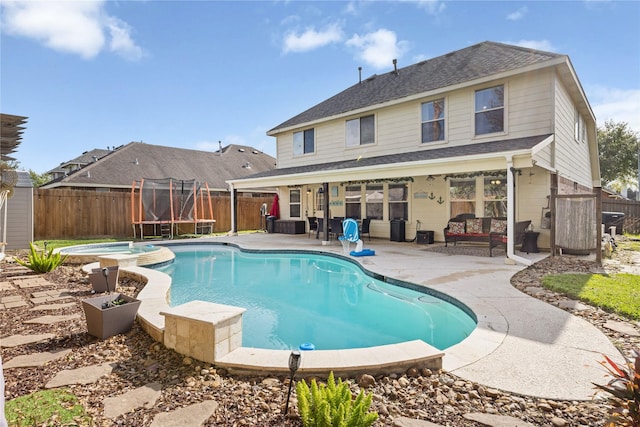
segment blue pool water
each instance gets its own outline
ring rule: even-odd
[[[294,252],[245,252],[235,247],[222,245],[189,245],[170,246],[176,257],[174,263],[157,269],[172,276],[170,296],[171,305],[175,306],[194,300],[206,301],[247,308],[243,318],[243,346],[270,349],[293,349],[304,343],[313,343],[316,349],[339,349],[368,347],[420,339],[440,349],[456,344],[468,336],[476,327],[476,321],[460,307],[428,294],[383,282],[368,275],[357,265],[345,259],[316,253]]]

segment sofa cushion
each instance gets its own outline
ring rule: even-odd
[[[482,219],[480,218],[476,218],[474,219],[466,219],[466,233],[471,234],[480,234],[483,232],[482,223]]]
[[[465,232],[465,224],[464,222],[454,221],[450,221],[448,224],[449,233],[456,234],[464,234]]]
[[[495,233],[506,233],[507,229],[507,221],[505,220],[491,219],[491,220],[490,232]]]

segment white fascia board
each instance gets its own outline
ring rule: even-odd
[[[331,116],[329,116],[314,120],[279,129],[274,132],[267,132],[267,135],[275,137],[280,134],[298,129],[311,127],[318,124],[365,113],[408,102],[451,92],[468,87],[476,86],[489,82],[508,78],[514,76],[558,65],[567,64],[567,57],[564,56],[541,63],[535,64],[525,67],[507,71],[460,83],[435,89],[388,101],[383,103],[375,104]]]
[[[536,156],[539,152],[546,148],[554,141],[555,135],[553,134],[548,137],[539,143],[534,146],[531,150],[531,154],[532,156]]]

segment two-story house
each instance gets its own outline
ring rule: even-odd
[[[383,238],[391,236],[390,220],[399,219],[405,222],[406,240],[412,239],[418,230],[434,230],[436,240],[443,241],[443,230],[449,218],[461,213],[473,213],[478,217],[507,217],[510,227],[514,221],[531,220],[535,229],[541,232],[539,246],[549,247],[550,235],[544,216],[553,186],[559,194],[590,193],[600,184],[595,117],[568,56],[493,42],[484,42],[400,69],[394,62],[392,71],[367,78],[271,129],[267,134],[277,138],[277,168],[242,179],[228,181],[233,189],[261,186],[279,187],[281,218],[305,220],[305,216],[371,218],[371,235]]]

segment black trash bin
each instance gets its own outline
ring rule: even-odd
[[[405,241],[405,221],[402,219],[394,219],[390,221],[390,241],[403,242]]]
[[[274,226],[275,220],[278,218],[275,216],[267,216],[266,220],[266,224],[267,232],[270,233],[274,233]]]
[[[602,225],[603,223],[605,228],[604,233],[609,233],[611,225],[616,227],[616,234],[622,234],[623,230],[625,214],[622,212],[602,212]]]

